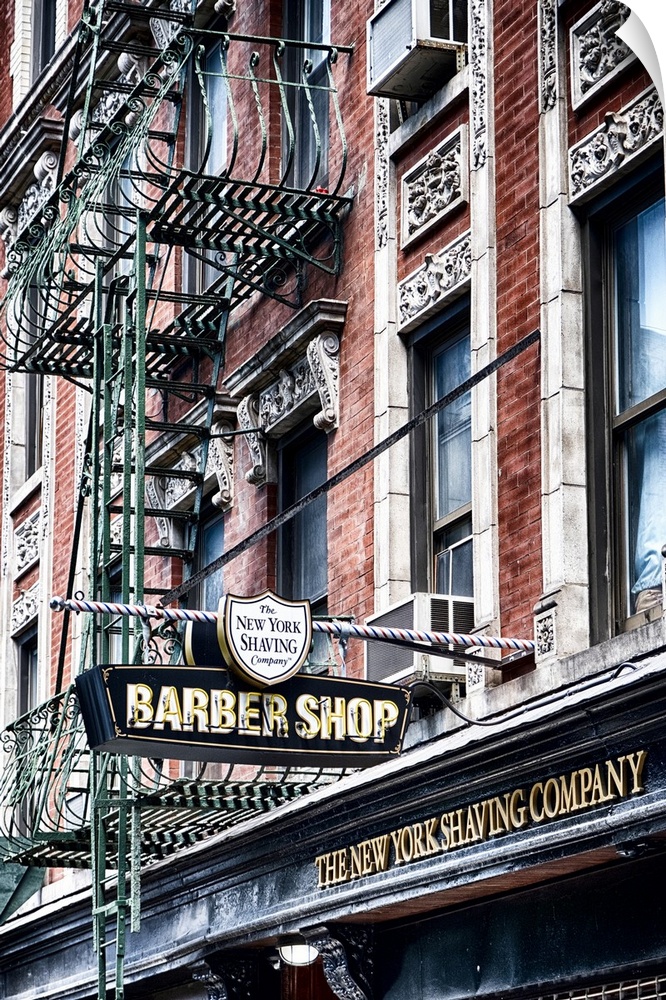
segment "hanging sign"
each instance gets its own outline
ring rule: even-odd
[[[400,753],[411,695],[410,690],[393,685],[298,673],[277,686],[254,685],[217,666],[188,666],[120,665],[94,668],[76,677],[76,685],[89,743],[93,749],[150,757],[243,763],[312,764],[323,766],[364,766],[380,762]],[[274,634],[250,629],[245,634]]]
[[[237,597],[229,594],[220,603],[218,623],[218,641],[228,663],[244,680],[261,685],[273,685],[286,680],[298,672],[306,659],[312,643],[312,625],[309,601],[290,601],[267,591],[256,597]]]

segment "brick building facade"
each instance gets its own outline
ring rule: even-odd
[[[4,245],[2,340],[0,721],[7,754],[0,786],[0,915],[0,994],[14,1000],[111,995],[168,1000],[223,997],[366,1000],[603,994],[664,995],[666,959],[658,922],[663,916],[666,746],[660,726],[665,661],[662,481],[666,458],[666,339],[663,113],[655,85],[616,32],[630,12],[614,0],[386,0],[376,6],[335,0],[13,0],[0,11],[0,236]],[[531,649],[417,649],[317,638],[305,671],[411,685],[415,704],[401,757],[363,771],[169,762],[90,764],[71,683],[91,665],[170,656],[183,637],[146,632],[121,617],[64,614],[50,605],[53,595],[213,609],[224,592],[247,597],[267,590],[311,604],[316,617],[359,623],[529,640]],[[293,935],[319,952],[316,961],[298,968],[278,959],[277,946]]]

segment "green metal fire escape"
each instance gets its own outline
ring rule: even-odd
[[[297,307],[307,266],[336,274],[341,264],[343,221],[351,200],[342,190],[347,154],[334,76],[337,58],[348,49],[207,30],[198,24],[195,0],[85,0],[74,64],[67,117],[64,142],[56,191],[17,236],[9,255],[10,276],[1,319],[5,365],[9,370],[57,375],[90,392],[90,421],[72,566],[87,566],[89,594],[100,599],[150,603],[165,588],[160,579],[186,579],[192,568],[228,320],[233,311],[258,293]],[[182,778],[175,762],[150,762],[88,751],[73,687],[68,687],[2,733],[6,761],[0,780],[0,857],[23,866],[92,867],[94,932],[99,958],[98,996],[122,997],[126,926],[138,927],[138,884],[142,863],[168,854],[254,812],[269,809],[340,775],[267,768],[241,780],[231,766],[206,777]],[[79,670],[97,663],[167,660],[178,657],[179,635],[110,616],[85,625]],[[181,478],[190,502],[184,510],[167,504],[158,486],[166,478]],[[204,134],[196,156],[182,157],[196,109]],[[225,166],[207,174],[218,129],[226,138]],[[298,181],[299,142],[308,144],[308,177]],[[196,460],[176,469],[171,459],[189,447]],[[66,619],[60,654],[60,681],[70,638]],[[80,553],[86,523],[90,550]],[[160,455],[160,442],[169,439],[168,453]]]

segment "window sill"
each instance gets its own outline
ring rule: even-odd
[[[413,115],[409,118],[389,136],[389,157],[395,157],[406,150],[409,146],[420,140],[427,131],[431,130],[434,121],[450,108],[469,88],[469,66],[457,74]]]

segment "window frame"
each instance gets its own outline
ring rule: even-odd
[[[666,409],[666,388],[643,401],[616,414],[615,405],[618,378],[616,357],[615,276],[614,237],[622,227],[665,196],[663,160],[658,156],[601,195],[590,205],[582,219],[582,241],[584,268],[586,383],[588,519],[590,550],[590,634],[593,645],[647,621],[645,613],[632,614],[628,605],[629,575],[627,552],[629,540],[622,452],[622,437],[631,427],[636,426],[652,414]]]
[[[31,58],[31,83],[35,82],[54,57],[57,47],[56,43],[58,18],[58,0],[33,0],[32,9],[33,32]]]
[[[468,501],[439,519],[435,517],[436,464],[434,457],[436,448],[437,418],[434,416],[410,435],[411,521],[411,589],[415,592],[436,593],[436,537],[472,517],[472,495]],[[468,295],[464,295],[416,330],[408,338],[408,369],[410,389],[410,416],[414,417],[435,401],[433,359],[442,348],[465,336],[470,336],[470,301]],[[429,525],[425,545],[423,538],[423,524]],[[470,475],[473,467],[470,447]],[[472,520],[470,536],[474,533]]]

